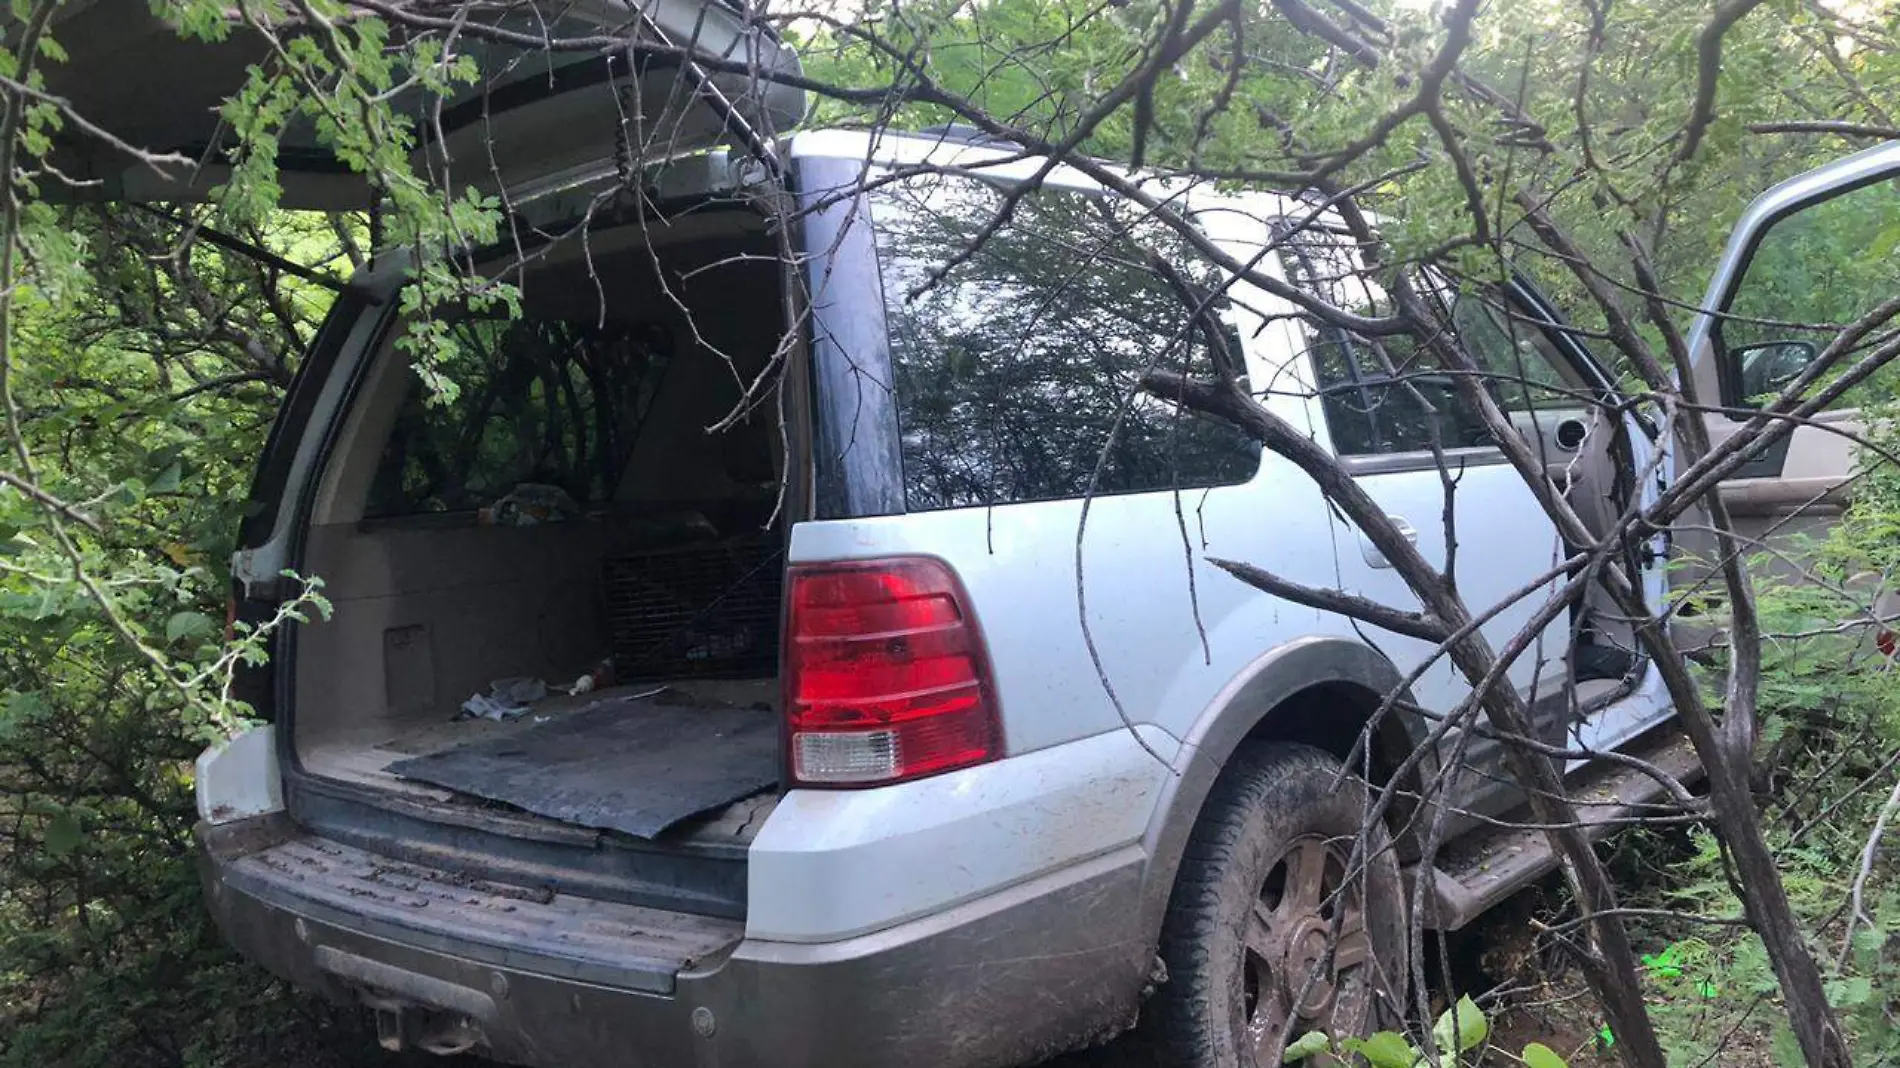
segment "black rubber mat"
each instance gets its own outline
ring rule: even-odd
[[[564,822],[652,838],[678,822],[763,791],[778,782],[778,721],[771,711],[671,703],[662,695],[631,698],[605,698],[598,704],[516,732],[392,763],[388,770],[399,776],[509,805]]]

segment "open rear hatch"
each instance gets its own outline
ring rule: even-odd
[[[493,878],[714,915],[743,912],[745,847],[773,805],[780,776],[778,672],[785,529],[797,512],[798,451],[771,389],[747,393],[786,359],[785,270],[767,219],[743,199],[712,196],[542,250],[519,278],[519,309],[437,309],[432,316],[455,342],[436,367],[456,388],[432,393],[413,369],[395,299],[360,312],[352,347],[327,374],[349,400],[301,434],[316,452],[300,520],[289,514],[291,568],[323,579],[334,617],[302,627],[279,657],[279,718],[294,749],[287,783],[292,815],[335,840]]]
[[[620,152],[634,158],[684,153],[720,141],[745,142],[789,129],[804,116],[804,93],[765,76],[798,71],[796,58],[766,28],[720,0],[662,0],[631,5],[613,0],[445,9],[435,30],[426,5],[400,5],[425,25],[394,28],[395,37],[425,32],[447,40],[453,54],[474,57],[481,75],[445,102],[411,88],[397,94],[395,107],[417,118],[423,140],[411,164],[447,186],[510,190]],[[49,157],[60,173],[82,184],[45,180],[42,195],[100,200],[200,201],[229,176],[228,154],[236,141],[220,107],[246,84],[251,67],[277,64],[277,44],[300,32],[288,25],[269,34],[236,19],[216,30],[219,40],[183,37],[143,0],[79,0],[61,6],[48,32],[68,58],[41,64],[48,92],[66,101],[85,124],[66,122]],[[366,208],[374,195],[371,182],[345,165],[311,120],[297,119],[278,138],[284,207],[332,210]],[[507,42],[553,38],[625,41],[581,50],[534,51]],[[150,165],[123,148],[181,155],[192,164]]]
[[[286,571],[322,578],[334,618],[285,630],[244,696],[277,727],[288,812],[315,849],[362,850],[373,859],[347,868],[374,877],[378,857],[501,886],[731,919],[744,915],[746,846],[775,802],[779,778],[778,639],[784,536],[801,500],[795,402],[749,387],[795,363],[779,238],[715,145],[758,147],[803,117],[804,94],[761,75],[798,69],[771,31],[719,0],[584,1],[456,9],[462,27],[411,25],[395,33],[435,33],[475,60],[481,76],[448,101],[406,89],[397,101],[423,131],[410,163],[448,192],[505,190],[511,203],[648,169],[660,157],[712,179],[589,202],[587,237],[538,248],[520,274],[520,310],[437,310],[458,342],[450,394],[424,390],[402,347],[401,258],[386,255],[344,291],[300,369],[261,459],[233,568],[240,620],[263,621],[293,589]],[[196,201],[214,197],[236,143],[219,106],[277,58],[272,35],[235,20],[207,39],[183,38],[142,0],[80,0],[62,6],[49,31],[66,55],[43,65],[47,89],[86,121],[64,123],[48,159],[71,183],[49,180],[45,195],[91,200]],[[338,210],[370,207],[374,181],[347,168],[311,121],[297,119],[278,140],[284,207]],[[581,50],[520,47],[509,36],[613,39]],[[184,156],[191,165],[150,166],[124,146]]]

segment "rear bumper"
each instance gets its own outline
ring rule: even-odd
[[[444,923],[439,901],[436,915],[412,926],[377,918],[313,891],[293,864],[258,864],[298,843],[311,845],[279,815],[199,831],[207,895],[221,929],[240,951],[299,986],[380,1008],[384,1034],[445,1047],[466,1039],[495,1059],[528,1065],[753,1068],[871,1068],[914,1062],[949,1068],[1003,1068],[1107,1036],[1130,1022],[1152,958],[1152,941],[1139,930],[1141,853],[1131,848],[898,927],[838,942],[797,945],[733,937],[705,955],[677,938],[669,946],[684,962],[669,976],[653,965],[668,953],[630,954],[623,970],[604,958],[608,941],[554,931],[523,941],[520,919],[498,936],[477,922]],[[643,934],[616,927],[613,936],[637,944]],[[560,898],[536,906],[561,910]],[[703,924],[690,937],[709,937]]]

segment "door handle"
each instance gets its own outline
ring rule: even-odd
[[[1388,569],[1394,566],[1362,531],[1359,536],[1359,544],[1364,561],[1372,568]],[[1409,543],[1416,546],[1418,539],[1418,531],[1402,516],[1388,515],[1387,517],[1395,526],[1402,537]]]

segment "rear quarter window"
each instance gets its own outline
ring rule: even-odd
[[[1153,367],[1206,375],[1211,369],[1209,329],[1220,329],[1218,316],[1200,315],[1150,263],[1151,251],[1205,284],[1195,255],[1174,231],[1129,201],[1045,187],[1017,202],[1007,224],[985,238],[982,234],[1006,203],[1005,187],[965,176],[930,174],[887,183],[870,192],[898,409],[906,507],[913,511],[1079,497],[1088,493],[1113,494],[1243,483],[1259,468],[1260,447],[1234,427],[1135,389],[1141,375]]]

